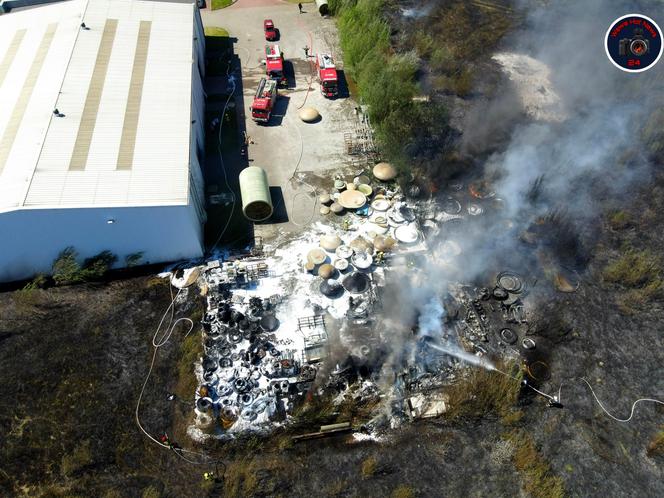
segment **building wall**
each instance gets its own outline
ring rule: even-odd
[[[65,247],[74,246],[82,259],[108,249],[118,256],[118,267],[123,265],[125,256],[138,252],[144,252],[143,262],[156,263],[201,257],[203,253],[203,227],[206,220],[204,183],[201,165],[205,149],[205,95],[202,82],[205,66],[205,42],[200,13],[194,3],[192,7],[193,19],[191,109],[188,205],[173,206],[123,207],[107,208],[87,207],[66,209],[66,208],[21,209],[0,213],[0,282],[29,278],[39,272],[50,273],[52,262]],[[112,225],[106,222],[114,219]]]
[[[202,228],[196,208],[190,205],[142,207],[62,209],[26,209],[0,213],[0,283],[32,277],[39,272],[50,273],[52,262],[65,247],[73,246],[82,258],[89,257],[107,249],[118,256],[118,266],[122,266],[126,255],[143,251],[143,263],[155,263],[202,257]],[[112,225],[106,222],[114,219]]]
[[[205,77],[205,42],[204,29],[199,9],[194,2],[194,50],[196,59],[201,77]]]
[[[0,12],[9,12],[13,9],[16,9],[24,7],[33,6],[49,3],[54,3],[62,0],[3,0],[0,4]]]

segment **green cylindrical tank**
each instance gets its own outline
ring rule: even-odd
[[[270,194],[267,174],[262,168],[254,166],[250,166],[241,171],[239,178],[243,212],[246,218],[252,221],[263,221],[269,218],[273,212],[273,207]]]

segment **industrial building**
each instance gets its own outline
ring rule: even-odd
[[[164,262],[203,255],[204,189],[200,160],[204,151],[204,33],[197,6],[188,4],[124,0],[73,0],[0,15],[0,281],[22,280],[38,272],[48,272],[54,259],[65,248],[72,245],[83,258],[109,249],[122,262],[127,255],[142,252],[144,262]]]

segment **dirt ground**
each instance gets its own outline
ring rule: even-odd
[[[0,378],[4,381],[0,403],[0,495],[47,497],[237,497],[315,496],[334,497],[556,496],[539,487],[542,477],[560,478],[566,496],[664,496],[663,456],[649,455],[645,449],[664,424],[664,411],[653,405],[638,405],[630,425],[606,417],[579,378],[589,379],[607,409],[624,419],[637,397],[662,397],[664,379],[656,371],[661,362],[663,311],[660,300],[630,314],[619,308],[624,290],[602,282],[601,274],[609,254],[619,254],[627,241],[661,254],[664,179],[657,176],[648,186],[611,206],[636,214],[651,211],[644,230],[599,228],[598,234],[584,240],[593,255],[578,292],[555,296],[544,307],[544,315],[552,325],[538,341],[550,343],[551,379],[540,386],[545,392],[556,392],[562,383],[562,409],[548,408],[541,397],[521,396],[518,408],[522,417],[508,423],[496,415],[452,421],[442,418],[411,424],[389,432],[379,441],[347,437],[293,444],[284,432],[267,439],[251,436],[230,444],[194,445],[184,432],[192,408],[186,385],[193,378],[191,365],[181,361],[192,353],[184,339],[186,328],[177,328],[169,342],[160,350],[138,415],[147,432],[155,437],[166,431],[173,441],[206,456],[189,462],[151,442],[135,424],[136,403],[152,357],[151,340],[172,298],[167,284],[150,276],[52,289],[0,293]],[[307,3],[302,15],[293,4],[271,0],[240,0],[229,9],[203,12],[204,23],[229,29],[242,73],[242,91],[236,94],[236,132],[246,131],[254,142],[243,160],[234,137],[223,138],[232,151],[226,165],[231,176],[250,163],[266,168],[272,186],[280,186],[288,221],[256,226],[256,232],[267,239],[298,230],[317,210],[312,189],[289,180],[297,168],[306,178],[325,176],[343,164],[343,131],[352,125],[354,104],[350,99],[324,100],[314,84],[308,93],[308,70],[302,46],[325,47],[338,56],[332,21],[320,18]],[[283,30],[281,44],[295,68],[295,87],[283,92],[280,125],[260,127],[245,118],[261,69],[258,61],[263,43],[261,21],[270,16]],[[174,316],[200,319],[201,301],[193,292],[178,301]],[[297,119],[297,109],[305,100],[321,110],[323,121],[308,126]],[[518,430],[535,448],[519,461],[519,451],[509,437]],[[227,81],[211,76],[206,83],[209,95],[227,92]],[[216,471],[222,482],[206,484],[201,477],[205,471]],[[170,402],[168,395],[184,388],[183,393]]]
[[[314,57],[305,58],[304,46],[308,47],[310,56],[320,53],[331,53],[341,69],[343,66],[333,19],[320,17],[313,3],[304,5],[304,12],[300,14],[296,4],[275,0],[240,0],[230,7],[218,11],[202,10],[202,18],[205,26],[223,27],[229,32],[236,57],[232,74],[238,77],[233,101],[240,135],[245,132],[250,142],[246,156],[226,154],[223,161],[232,178],[247,165],[259,166],[267,171],[276,215],[267,223],[254,225],[254,233],[268,242],[283,233],[300,231],[303,225],[319,218],[316,189],[307,180],[313,176],[330,177],[345,165],[343,132],[354,129],[356,104],[346,96],[330,100],[322,96],[313,69]],[[280,89],[276,109],[268,125],[259,125],[252,120],[249,108],[259,81],[266,73],[263,65],[265,41],[262,21],[270,17],[280,31],[278,43],[286,59],[284,67],[289,80],[288,88]],[[228,93],[229,85],[224,77],[210,75],[206,80],[206,90],[209,95],[221,90]],[[305,106],[317,108],[322,118],[319,122],[308,124],[299,120],[298,111]]]
[[[134,417],[137,398],[151,358],[150,343],[157,325],[171,298],[168,287],[152,278],[142,277],[128,280],[31,292],[17,291],[0,294],[0,372],[4,386],[0,404],[0,491],[3,496],[95,496],[118,497],[151,496],[331,496],[387,496],[400,490],[408,496],[518,496],[528,481],[512,464],[513,449],[504,440],[505,434],[516,429],[529,433],[539,452],[536,457],[547,463],[571,496],[657,496],[663,494],[661,457],[646,456],[646,446],[662,424],[662,411],[650,406],[638,406],[633,424],[621,424],[606,417],[574,377],[583,376],[591,380],[608,409],[625,418],[636,396],[656,395],[664,389],[661,378],[651,373],[661,350],[662,313],[625,316],[614,306],[615,292],[586,279],[579,292],[551,305],[552,318],[562,310],[572,330],[551,340],[558,342],[551,357],[552,380],[541,388],[553,392],[563,380],[563,409],[547,408],[543,398],[524,398],[523,418],[509,426],[495,416],[451,422],[444,418],[413,424],[388,432],[381,441],[357,441],[351,436],[293,445],[281,435],[268,439],[249,438],[230,445],[206,445],[200,448],[210,459],[194,466],[149,441],[137,428]],[[166,396],[176,388],[184,329],[179,329],[159,354],[140,414],[145,429],[154,436],[166,431],[176,441],[195,450],[184,434],[176,413],[190,411],[191,405],[185,398],[168,401]],[[201,473],[215,468],[212,459],[223,461],[224,482],[205,488]],[[177,306],[175,316],[197,316],[197,298],[191,295]]]

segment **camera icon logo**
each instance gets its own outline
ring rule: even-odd
[[[664,47],[662,41],[662,31],[654,20],[641,14],[630,14],[616,19],[608,29],[605,38],[605,47],[608,58],[618,68],[626,72],[643,72],[655,65],[661,56]]]

